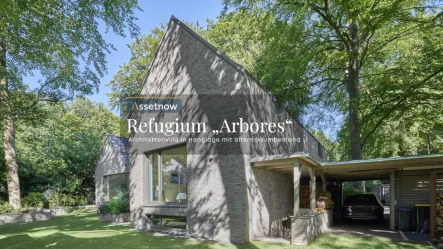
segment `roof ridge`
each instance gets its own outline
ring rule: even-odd
[[[129,140],[129,139],[125,137],[119,136],[109,133],[107,136],[107,137],[111,136],[123,139]]]
[[[277,103],[284,107],[282,103],[278,101],[276,97],[258,80],[245,68],[241,64],[237,63],[231,59],[221,51],[214,46],[185,24],[173,15],[171,17],[167,30],[169,27],[171,22],[173,21],[175,22],[187,31],[199,41],[215,52],[218,56],[228,62],[232,66],[238,70],[243,73],[253,81],[255,82],[258,87],[262,88],[267,94],[271,96],[272,100]],[[313,139],[319,143],[326,151],[328,151],[324,145],[304,126],[301,122],[287,111],[287,108],[284,108],[286,113],[306,131],[307,133],[311,135]],[[157,53],[156,54],[151,63],[155,60]],[[161,44],[160,41],[159,48]],[[163,37],[162,40],[163,42]]]

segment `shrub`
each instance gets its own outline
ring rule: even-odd
[[[123,200],[124,201],[129,202],[129,193],[127,192],[123,193],[120,193],[115,199]]]
[[[348,188],[343,188],[343,200],[345,200],[349,195],[360,194],[362,193],[356,188],[350,187]]]
[[[10,204],[6,202],[2,201],[0,201],[0,214],[14,213],[16,212]]]
[[[127,201],[116,199],[118,200],[113,200],[109,202],[111,213],[115,214],[122,213],[128,213],[129,211],[129,205]]]
[[[99,208],[99,213],[104,214],[111,213],[110,205],[108,203],[104,203],[100,205]]]
[[[58,207],[61,206],[71,206],[75,204],[75,198],[72,197],[68,195],[61,193],[55,193],[51,199],[49,201],[49,207],[52,208]]]
[[[37,211],[27,208],[21,208],[20,211],[20,213],[32,213]]]
[[[74,201],[74,205],[76,205],[83,206],[88,204],[88,198],[86,197],[76,197]]]
[[[111,214],[128,213],[129,211],[129,204],[127,201],[119,199],[114,199],[110,201],[101,205],[99,208],[99,212],[102,214],[113,213]]]
[[[32,207],[37,208],[41,208],[45,207],[47,203],[45,198],[42,193],[34,192],[32,192],[30,193],[22,199],[22,205],[26,208]]]

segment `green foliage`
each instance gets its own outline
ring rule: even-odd
[[[28,208],[22,208],[18,210],[16,210],[8,203],[4,201],[0,200],[0,214],[12,214],[25,213],[29,213],[31,210]]]
[[[138,96],[140,94],[141,88],[151,63],[160,44],[160,42],[166,28],[165,24],[160,24],[159,27],[155,27],[149,34],[141,36],[129,45],[131,56],[130,60],[122,66],[120,68],[113,78],[107,85],[111,87],[111,93],[108,94],[109,105],[113,108],[119,108],[120,101],[128,97]],[[205,32],[198,24],[188,23],[185,22],[188,26],[199,34],[204,36]]]
[[[68,195],[84,198],[80,203],[86,203],[85,198],[91,203],[94,192],[94,173],[96,162],[100,156],[103,142],[107,135],[117,133],[119,129],[119,119],[100,104],[96,104],[86,99],[78,98],[71,103],[59,103],[45,106],[49,113],[48,117],[37,125],[29,127],[19,124],[17,131],[17,147],[20,169],[19,173],[23,192],[43,192],[49,188]]]
[[[109,203],[106,202],[106,203],[101,204],[99,207],[99,213],[104,214],[106,214],[111,213],[111,209]]]
[[[81,197],[75,196],[58,192],[53,195],[53,196],[49,201],[49,206],[50,208],[63,207],[82,206],[88,204],[88,199],[85,197]]]
[[[108,204],[110,208],[111,213],[115,214],[120,213],[128,213],[129,211],[129,203],[126,201],[119,199],[113,199],[115,200],[111,200]]]
[[[114,198],[117,199],[122,200],[128,202],[129,202],[129,192],[125,192],[127,193],[122,193],[118,194],[118,196]]]
[[[349,196],[355,194],[359,194],[362,192],[359,189],[355,188],[353,182],[344,182],[343,185],[343,200],[344,200]]]
[[[125,63],[114,76],[112,80],[108,84],[111,88],[111,92],[108,94],[110,106],[114,108],[118,107],[121,99],[128,97],[137,96],[140,92],[141,88],[140,88],[152,60],[159,45],[165,29],[165,25],[160,24],[160,27],[156,27],[152,29],[150,34],[142,36],[128,46],[131,52],[131,57],[128,63]]]
[[[137,2],[132,0],[88,1],[51,0],[47,1],[21,1],[10,0],[3,1],[0,7],[0,74],[0,121],[5,132],[11,130],[9,136],[15,136],[14,125],[16,121],[35,123],[40,119],[39,111],[42,102],[54,102],[62,100],[71,100],[76,96],[82,96],[92,94],[98,90],[100,79],[106,72],[106,54],[115,49],[112,44],[106,41],[102,35],[102,30],[107,31],[111,30],[118,35],[123,36],[128,32],[133,38],[139,34],[139,28],[135,23],[134,10],[139,8]],[[31,90],[22,80],[27,76],[33,76],[39,87]],[[18,209],[20,201],[20,193],[10,190],[9,195],[10,200]],[[4,156],[10,158],[8,166],[15,168],[18,160],[12,150],[5,150],[10,154]],[[9,177],[15,179],[17,175],[17,170],[9,170]],[[15,149],[15,143],[9,140],[6,145]],[[15,187],[19,186],[19,181],[14,181]],[[63,161],[55,163],[63,164]]]
[[[99,20],[104,23],[106,30],[110,30],[121,36],[125,36],[125,32],[129,31],[130,35],[134,37],[138,35],[139,29],[134,21],[133,12],[138,6],[136,1],[128,0],[119,0],[110,2],[94,1],[83,2],[79,1],[48,1],[44,2],[32,1],[21,3],[14,1],[6,1],[0,7],[0,13],[11,13],[2,17],[0,23],[0,42],[7,51],[8,59],[8,78],[12,90],[22,84],[22,77],[31,72],[39,72],[40,77],[41,89],[36,89],[33,93],[32,100],[48,99],[53,100],[72,98],[72,94],[91,94],[98,87],[100,78],[106,71],[106,54],[114,49],[113,45],[105,41],[100,31]],[[25,91],[19,89],[17,97],[24,98]]]
[[[3,201],[0,201],[0,214],[2,214],[13,213],[14,211],[13,207],[8,203]]]
[[[49,207],[52,209],[56,207],[67,206],[73,206],[75,201],[74,198],[68,195],[56,192],[54,195],[49,201]]]
[[[316,116],[313,120],[313,127],[330,122],[328,113],[339,113],[348,120],[351,104],[358,112],[356,125],[351,130],[346,119],[340,130],[338,149],[343,159],[349,158],[351,146],[362,148],[364,157],[416,154],[441,151],[441,137],[443,77],[443,54],[442,3],[415,0],[398,2],[393,1],[292,1],[225,0],[226,9],[230,11],[229,15],[242,15],[246,12],[253,14],[259,9],[276,17],[270,22],[263,18],[259,21],[261,52],[256,60],[256,75],[280,100],[287,104],[290,111],[297,116]],[[429,134],[433,143],[432,148],[423,141]],[[352,137],[361,143],[348,143]],[[357,87],[357,92],[351,96],[352,87]]]
[[[114,214],[125,213],[129,213],[129,202],[121,199],[117,199],[117,198],[103,204],[99,207],[99,212],[103,214],[110,213]]]
[[[100,205],[99,208],[99,213],[104,214],[110,213],[114,214],[125,213],[129,213],[129,193],[125,192],[127,193],[121,193],[117,196],[111,200]]]
[[[22,199],[22,205],[26,208],[31,208],[29,207],[38,208],[42,208],[46,206],[47,202],[43,195],[43,194],[36,192],[32,192],[23,198]]]
[[[273,17],[273,15],[259,10],[254,10],[250,12],[242,12],[228,13],[220,15],[217,20],[208,20],[208,26],[204,38],[221,51],[231,59],[245,67],[249,72],[255,75],[256,73],[258,59],[262,54],[263,50],[260,48],[263,46],[261,38],[263,34],[262,27],[269,24]]]

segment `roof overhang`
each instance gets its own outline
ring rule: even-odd
[[[295,163],[299,163],[299,164],[311,167],[321,167],[321,163],[307,153],[298,152],[291,154],[284,154],[260,157],[250,159],[250,162],[253,167],[257,169],[270,170],[279,172],[284,173],[293,174],[293,168]],[[302,177],[306,177],[309,176],[308,168],[304,167],[301,172]]]
[[[353,181],[366,180],[385,179],[389,178],[390,172],[404,170],[428,170],[439,169],[443,170],[443,154],[412,156],[384,158],[361,160],[356,160],[336,162],[320,162],[316,160],[308,154],[304,153],[297,153],[293,154],[285,154],[251,159],[250,161],[254,168],[273,170],[286,173],[292,172],[295,162],[311,167],[315,167],[316,172],[327,175],[328,180]],[[302,177],[307,175],[302,172]]]

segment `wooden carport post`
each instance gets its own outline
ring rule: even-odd
[[[390,216],[389,218],[390,230],[395,230],[395,170],[392,170],[390,173]]]
[[[299,162],[297,160],[294,164],[293,176],[294,182],[294,216],[296,217],[300,216],[300,207],[299,192],[300,184],[301,168],[302,168]]]
[[[314,211],[316,206],[316,197],[315,199],[316,191],[316,178],[314,170],[310,167],[309,166],[310,182],[310,207],[311,211]]]
[[[322,191],[326,191],[327,183],[326,177],[324,173],[321,173],[322,187]]]
[[[434,171],[430,172],[430,238],[432,242],[435,239],[436,235],[436,173],[437,172]]]

